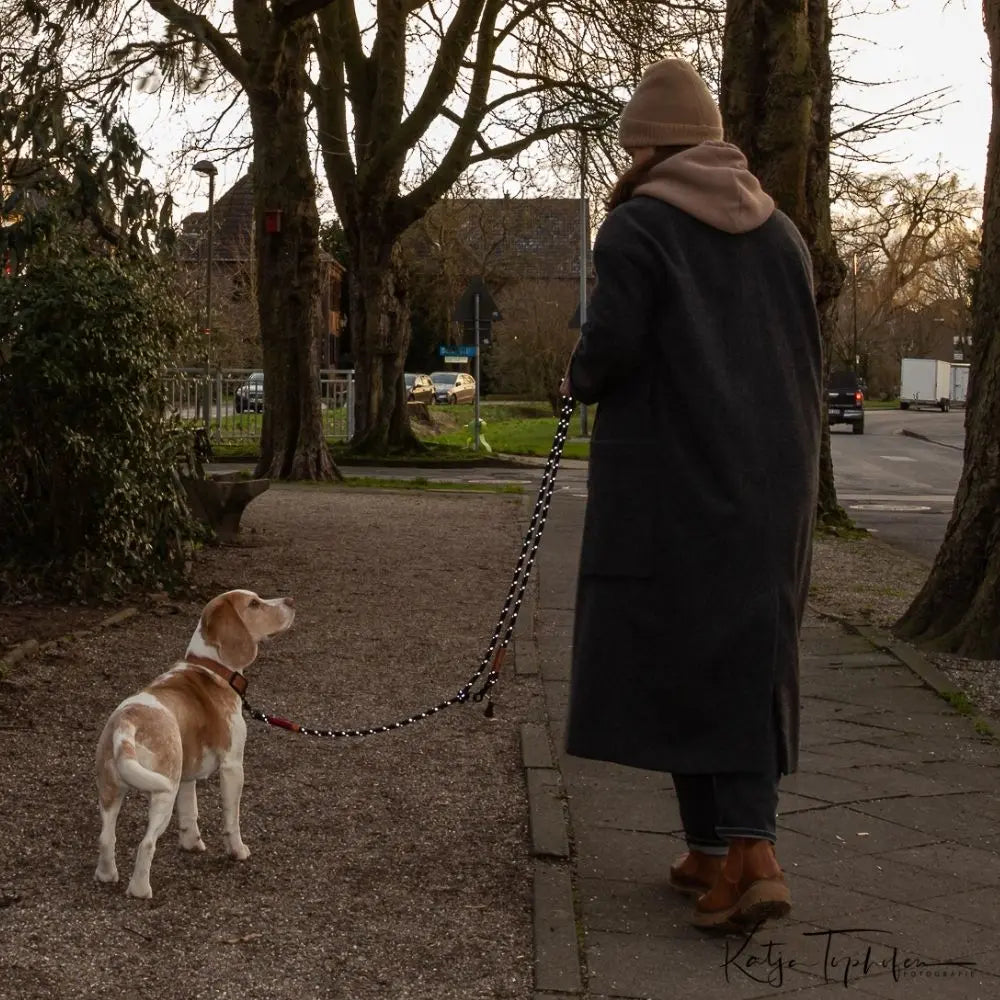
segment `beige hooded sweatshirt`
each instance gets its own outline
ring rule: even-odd
[[[762,188],[756,177],[749,171],[746,158],[735,145],[713,140],[686,149],[653,166],[645,179],[634,189],[634,194],[656,198],[674,206],[715,229],[734,234],[750,232],[765,223],[775,211],[774,201]]]

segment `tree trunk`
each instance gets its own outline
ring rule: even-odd
[[[895,629],[900,635],[926,645],[973,658],[995,659],[1000,649],[1000,430],[1000,264],[1000,0],[985,0],[984,13],[991,54],[993,107],[985,186],[980,270],[972,308],[972,353],[965,425],[966,435],[964,467],[947,532],[926,583]]]
[[[370,455],[385,455],[393,452],[419,450],[422,446],[410,427],[403,378],[403,370],[410,339],[410,324],[408,298],[397,248],[386,254],[385,249],[392,241],[367,232],[352,249],[352,262],[358,262],[349,273],[350,319],[356,368],[355,429],[352,451]]]
[[[825,380],[833,341],[834,307],[844,281],[845,269],[838,257],[830,229],[829,160],[832,77],[829,51],[831,28],[827,0],[728,0],[723,50],[721,104],[727,138],[741,148],[765,189],[798,227],[812,254],[816,302],[821,324]],[[825,404],[819,475],[818,520],[826,526],[850,526],[850,522],[837,502]]]
[[[319,382],[317,307],[319,292],[318,245],[319,222],[308,146],[304,101],[305,27],[295,26],[283,33],[273,76],[247,89],[253,128],[255,157],[253,175],[258,304],[263,353],[265,396],[260,456],[255,475],[269,478],[323,480],[341,477],[329,453],[323,429]],[[268,231],[276,223],[279,231]]]

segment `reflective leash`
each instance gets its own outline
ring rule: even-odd
[[[352,729],[321,729],[304,726],[279,716],[268,714],[251,706],[244,697],[243,704],[251,718],[303,735],[328,738],[363,737],[398,730],[434,715],[455,704],[487,701],[485,716],[493,717],[492,690],[498,680],[508,645],[511,640],[547,518],[557,474],[573,411],[572,397],[563,397],[556,433],[543,473],[536,501],[517,561],[509,590],[488,647],[476,671],[456,694],[422,711],[390,723]],[[478,690],[472,690],[486,673]]]

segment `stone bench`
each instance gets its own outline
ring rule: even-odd
[[[199,520],[211,528],[219,542],[232,542],[238,535],[242,516],[248,504],[270,487],[270,479],[244,479],[239,472],[214,474],[201,478],[184,475],[180,477],[193,513]]]

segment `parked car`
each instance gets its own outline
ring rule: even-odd
[[[854,434],[864,434],[864,411],[863,404],[866,385],[856,372],[850,371],[832,372],[828,386],[828,417],[830,426],[840,423],[845,423],[850,425]]]
[[[248,380],[237,388],[235,392],[235,409],[237,413],[248,411],[262,412],[264,404],[263,372],[254,372],[249,376]]]
[[[404,373],[404,378],[407,400],[415,402],[431,403],[435,402],[435,385],[427,374]]]
[[[434,386],[436,402],[452,404],[470,402],[474,401],[476,385],[475,379],[467,373],[448,371],[430,373],[430,378]]]

